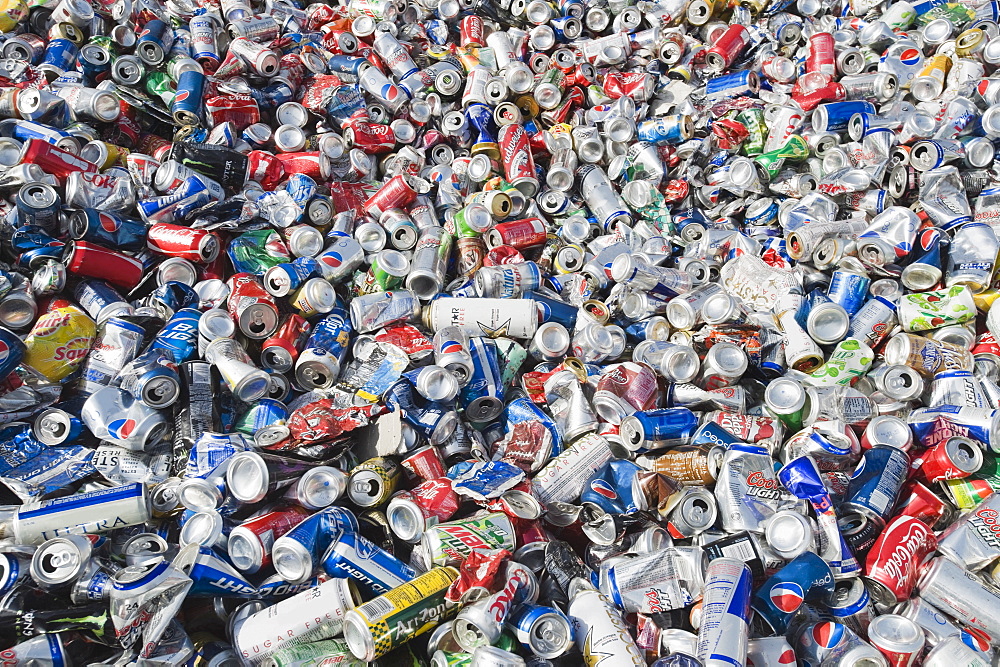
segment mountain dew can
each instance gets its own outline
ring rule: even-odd
[[[513,524],[508,516],[501,512],[495,512],[486,515],[438,524],[423,533],[422,542],[430,565],[458,565],[475,549],[504,549],[513,552],[515,545]]]
[[[346,642],[341,639],[329,639],[302,644],[287,646],[278,650],[264,663],[265,667],[308,667],[319,664],[335,664],[344,667],[360,667],[365,664],[353,656]]]

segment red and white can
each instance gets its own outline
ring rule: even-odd
[[[509,222],[498,223],[485,234],[486,243],[492,248],[504,245],[511,246],[519,250],[545,244],[547,237],[547,231],[545,223],[537,218],[528,218]]]
[[[22,147],[19,162],[37,164],[43,171],[56,177],[60,184],[64,184],[69,175],[74,172],[98,172],[97,166],[77,155],[40,139],[31,138]]]
[[[750,34],[746,27],[738,22],[729,26],[705,55],[705,62],[712,71],[719,72],[729,68],[750,42]]]
[[[612,71],[605,76],[603,90],[610,98],[617,99],[623,97],[630,97],[637,102],[644,102],[650,99],[655,88],[656,81],[652,75],[646,72],[616,72]]]
[[[442,455],[438,447],[428,445],[417,450],[400,463],[412,478],[424,480],[438,479],[445,477],[446,471]]]
[[[169,256],[182,258],[197,263],[208,263],[212,261],[218,256],[221,246],[220,240],[214,232],[168,223],[156,223],[149,228],[147,234],[147,246],[152,250]]]
[[[68,246],[68,252],[64,255],[67,271],[75,275],[105,280],[115,286],[127,290],[134,289],[142,279],[143,265],[139,260],[96,244],[78,240]]]
[[[808,42],[808,54],[806,58],[806,71],[823,73],[832,76],[836,75],[835,44],[833,35],[829,31],[812,34]]]
[[[484,25],[481,17],[473,14],[463,18],[460,23],[460,45],[463,47],[480,47],[485,44]]]
[[[363,205],[365,212],[377,219],[386,211],[395,208],[405,208],[416,199],[417,193],[409,184],[404,175],[397,175],[389,180],[373,195]]]
[[[539,183],[527,133],[521,125],[516,124],[502,126],[498,134],[498,142],[507,181],[523,193],[528,198],[534,197],[539,188]]]
[[[866,558],[865,575],[871,595],[879,602],[888,605],[907,600],[914,590],[923,561],[936,549],[937,539],[929,526],[915,518],[907,516],[897,516],[886,527],[876,541]]]

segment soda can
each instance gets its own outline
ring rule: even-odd
[[[511,629],[523,648],[543,659],[553,659],[566,653],[573,643],[573,629],[570,621],[564,613],[553,607],[543,606],[525,602],[515,608],[507,619],[507,627]]]
[[[458,577],[458,570],[452,567],[435,567],[409,582],[349,611],[344,619],[344,637],[352,653],[357,659],[370,662],[431,629],[438,623],[450,619],[458,610],[458,605],[447,600],[445,594],[450,586]],[[416,626],[407,621],[418,614],[428,621]]]
[[[697,656],[706,667],[720,667],[724,665],[745,664],[748,649],[751,594],[751,570],[743,561],[730,558],[718,558],[709,563],[705,576],[702,622],[699,629],[697,645]]]
[[[312,642],[337,637],[342,631],[345,614],[357,604],[357,594],[348,580],[334,578],[276,603],[243,619],[237,620],[232,634],[234,647],[242,658],[252,665],[265,665],[279,650],[306,645]]]
[[[590,667],[595,667],[601,659],[612,658],[615,664],[641,666],[646,664],[625,623],[618,610],[606,596],[594,589],[584,580],[577,578],[570,582],[568,614],[575,619],[574,636],[578,650],[588,650],[592,658],[584,663]]]
[[[944,557],[935,557],[924,569],[917,586],[920,598],[954,619],[981,629],[990,634],[995,634],[1000,628],[1000,619],[991,611],[995,602],[1000,596],[1000,589],[981,580],[975,575],[965,570],[959,565]]]
[[[868,641],[883,654],[891,665],[897,665],[901,667],[911,667],[921,655],[925,642],[924,632],[921,627],[911,620],[902,616],[894,614],[886,614],[874,618],[868,628]]]
[[[884,604],[893,604],[907,599],[916,585],[920,564],[927,555],[934,550],[937,542],[932,531],[923,522],[908,516],[898,516],[888,524],[876,541],[866,561],[865,576],[872,597],[878,602]]]
[[[352,532],[341,532],[324,556],[322,566],[328,575],[335,578],[354,579],[358,585],[373,595],[381,595],[414,579],[417,573],[410,567],[386,551],[362,536]]]
[[[304,519],[275,541],[271,550],[272,561],[278,574],[291,584],[303,583],[308,580],[319,565],[322,556],[340,533],[345,531],[358,532],[357,518],[348,510],[338,507],[327,507]]]
[[[910,465],[909,458],[903,450],[887,445],[878,445],[866,450],[852,475],[848,491],[841,505],[849,511],[863,513],[871,519],[883,522],[888,519],[906,479]]]

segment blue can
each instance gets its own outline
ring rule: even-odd
[[[459,398],[460,404],[464,410],[466,419],[473,422],[490,422],[497,418],[503,410],[504,392],[496,342],[491,339],[473,336],[470,340],[470,351],[473,363],[473,372],[469,381],[462,389]]]
[[[317,568],[321,559],[333,543],[344,532],[358,532],[358,523],[356,517],[348,510],[339,507],[331,506],[309,516],[276,541],[272,549],[272,558],[275,568],[289,583],[296,584],[307,580]]]
[[[248,598],[256,595],[257,589],[228,563],[215,554],[212,549],[202,546],[195,558],[194,563],[187,574],[194,582],[186,595],[193,597],[225,597]]]
[[[549,20],[549,24],[552,28],[557,41],[561,43],[567,43],[572,41],[577,38],[566,34],[566,28],[567,24],[574,21],[578,23],[580,19],[570,16],[563,16]],[[578,37],[580,32],[578,26],[575,31]]]
[[[234,430],[251,437],[259,430],[277,425],[284,424],[290,415],[290,411],[286,405],[280,401],[268,398],[261,398],[238,419]]]
[[[101,314],[106,308],[119,304],[127,305],[124,297],[120,294],[109,284],[103,281],[90,279],[80,281],[74,289],[73,293],[76,300],[85,311],[94,319],[98,321],[104,319]]]
[[[573,627],[567,616],[559,610],[553,607],[524,602],[513,609],[506,620],[507,627],[511,629],[518,641],[525,650],[545,660],[554,659],[566,653],[573,642]]]
[[[182,363],[191,359],[196,355],[198,348],[198,329],[201,312],[193,308],[184,308],[174,313],[174,314],[155,338],[152,345],[172,352],[176,363]]]
[[[752,598],[751,606],[771,627],[778,635],[786,632],[789,622],[803,602],[816,600],[824,601],[833,594],[835,584],[832,571],[825,561],[815,553],[805,552],[795,558],[764,582]]]
[[[145,23],[142,30],[137,36],[135,47],[135,53],[144,63],[150,66],[157,66],[164,62],[174,40],[172,28],[161,19],[153,19]]]
[[[749,95],[756,95],[760,88],[760,79],[753,70],[742,70],[714,77],[706,82],[705,91],[706,97],[711,100],[716,100]]]
[[[365,58],[347,55],[338,54],[333,56],[328,59],[327,66],[330,72],[351,74],[355,76],[359,74],[361,67],[368,62]]]
[[[323,349],[341,360],[346,355],[352,331],[351,323],[347,313],[343,308],[336,308],[314,327],[306,344],[306,349],[317,348]]]
[[[666,144],[679,144],[690,138],[693,133],[691,117],[681,114],[677,114],[658,118],[649,119],[642,122],[637,126],[637,139],[642,142],[646,142],[659,145]]]
[[[581,495],[581,502],[590,502],[613,514],[624,514],[637,512],[641,509],[644,501],[636,496],[639,486],[636,481],[636,475],[644,469],[629,460],[615,460],[608,463],[594,474],[586,484]]]
[[[827,293],[830,300],[842,306],[852,318],[859,311],[866,301],[871,280],[868,276],[842,269],[837,269],[832,273],[831,280]]]
[[[25,355],[26,347],[23,342],[15,333],[4,327],[0,327],[0,380],[4,379],[12,373],[22,361]]]
[[[847,129],[852,116],[856,114],[876,114],[876,108],[872,103],[862,100],[850,100],[819,105],[813,112],[812,123],[817,132],[841,132]]]
[[[285,103],[291,101],[295,98],[295,91],[287,82],[276,80],[260,89],[259,96],[253,94],[257,91],[252,88],[250,90],[251,94],[258,102],[264,109],[275,109]]]
[[[415,570],[388,552],[364,537],[353,531],[342,531],[323,557],[322,567],[328,576],[336,578],[353,579],[361,587],[373,595],[381,595],[396,587],[412,581],[416,575]]]
[[[43,58],[40,64],[44,68],[56,71],[60,74],[65,71],[73,69],[73,66],[78,54],[79,49],[75,43],[68,39],[60,38],[50,40],[46,46]]]
[[[142,221],[123,217],[116,214],[91,208],[75,209],[69,216],[68,224],[70,236],[75,239],[86,241],[125,251],[137,251],[146,248],[146,226]]]
[[[176,93],[171,104],[171,114],[176,122],[182,125],[198,125],[201,121],[201,111],[203,106],[205,77],[203,73],[196,70],[186,70],[179,75],[176,86]]]
[[[299,257],[289,263],[279,264],[267,270],[263,278],[263,283],[266,290],[271,294],[278,297],[285,296],[298,289],[303,283],[312,278],[320,276],[319,262],[315,259],[307,257]]]
[[[538,308],[541,322],[557,322],[572,331],[576,323],[578,309],[564,301],[556,299],[535,291],[525,291],[522,298],[534,300]]]
[[[690,409],[682,408],[665,408],[638,412],[622,420],[619,431],[624,446],[633,451],[640,449],[658,449],[671,446],[686,444],[698,428],[699,419]]]
[[[285,187],[288,193],[299,208],[304,211],[309,201],[317,193],[317,185],[315,181],[307,175],[299,173],[295,173],[290,175]]]
[[[888,518],[895,504],[910,469],[910,463],[908,455],[898,448],[885,445],[878,445],[867,450],[851,476],[847,494],[840,507],[861,513],[871,519],[884,520]]]
[[[167,195],[141,200],[137,203],[137,209],[143,219],[150,223],[161,222],[173,222],[175,218],[184,218],[184,213],[188,208],[199,207],[209,203],[211,197],[207,187],[198,177],[192,176],[185,179],[183,183],[173,192]]]
[[[662,316],[655,316],[650,318],[629,323],[622,320],[617,321],[618,326],[622,326],[630,340],[635,341],[643,341],[648,339],[659,331],[665,330],[664,327],[670,327]]]
[[[177,281],[169,281],[157,287],[150,295],[148,304],[154,306],[170,315],[179,310],[190,307],[195,309],[199,305],[200,297],[190,285]]]

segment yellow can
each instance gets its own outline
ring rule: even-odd
[[[0,31],[5,32],[12,32],[18,25],[26,20],[28,16],[28,5],[22,0],[2,0],[0,3]]]
[[[42,315],[37,321],[25,341],[26,349],[25,363],[34,368],[51,381],[58,381],[68,376],[83,363],[95,339],[96,325],[88,315],[74,305],[54,309]]]

